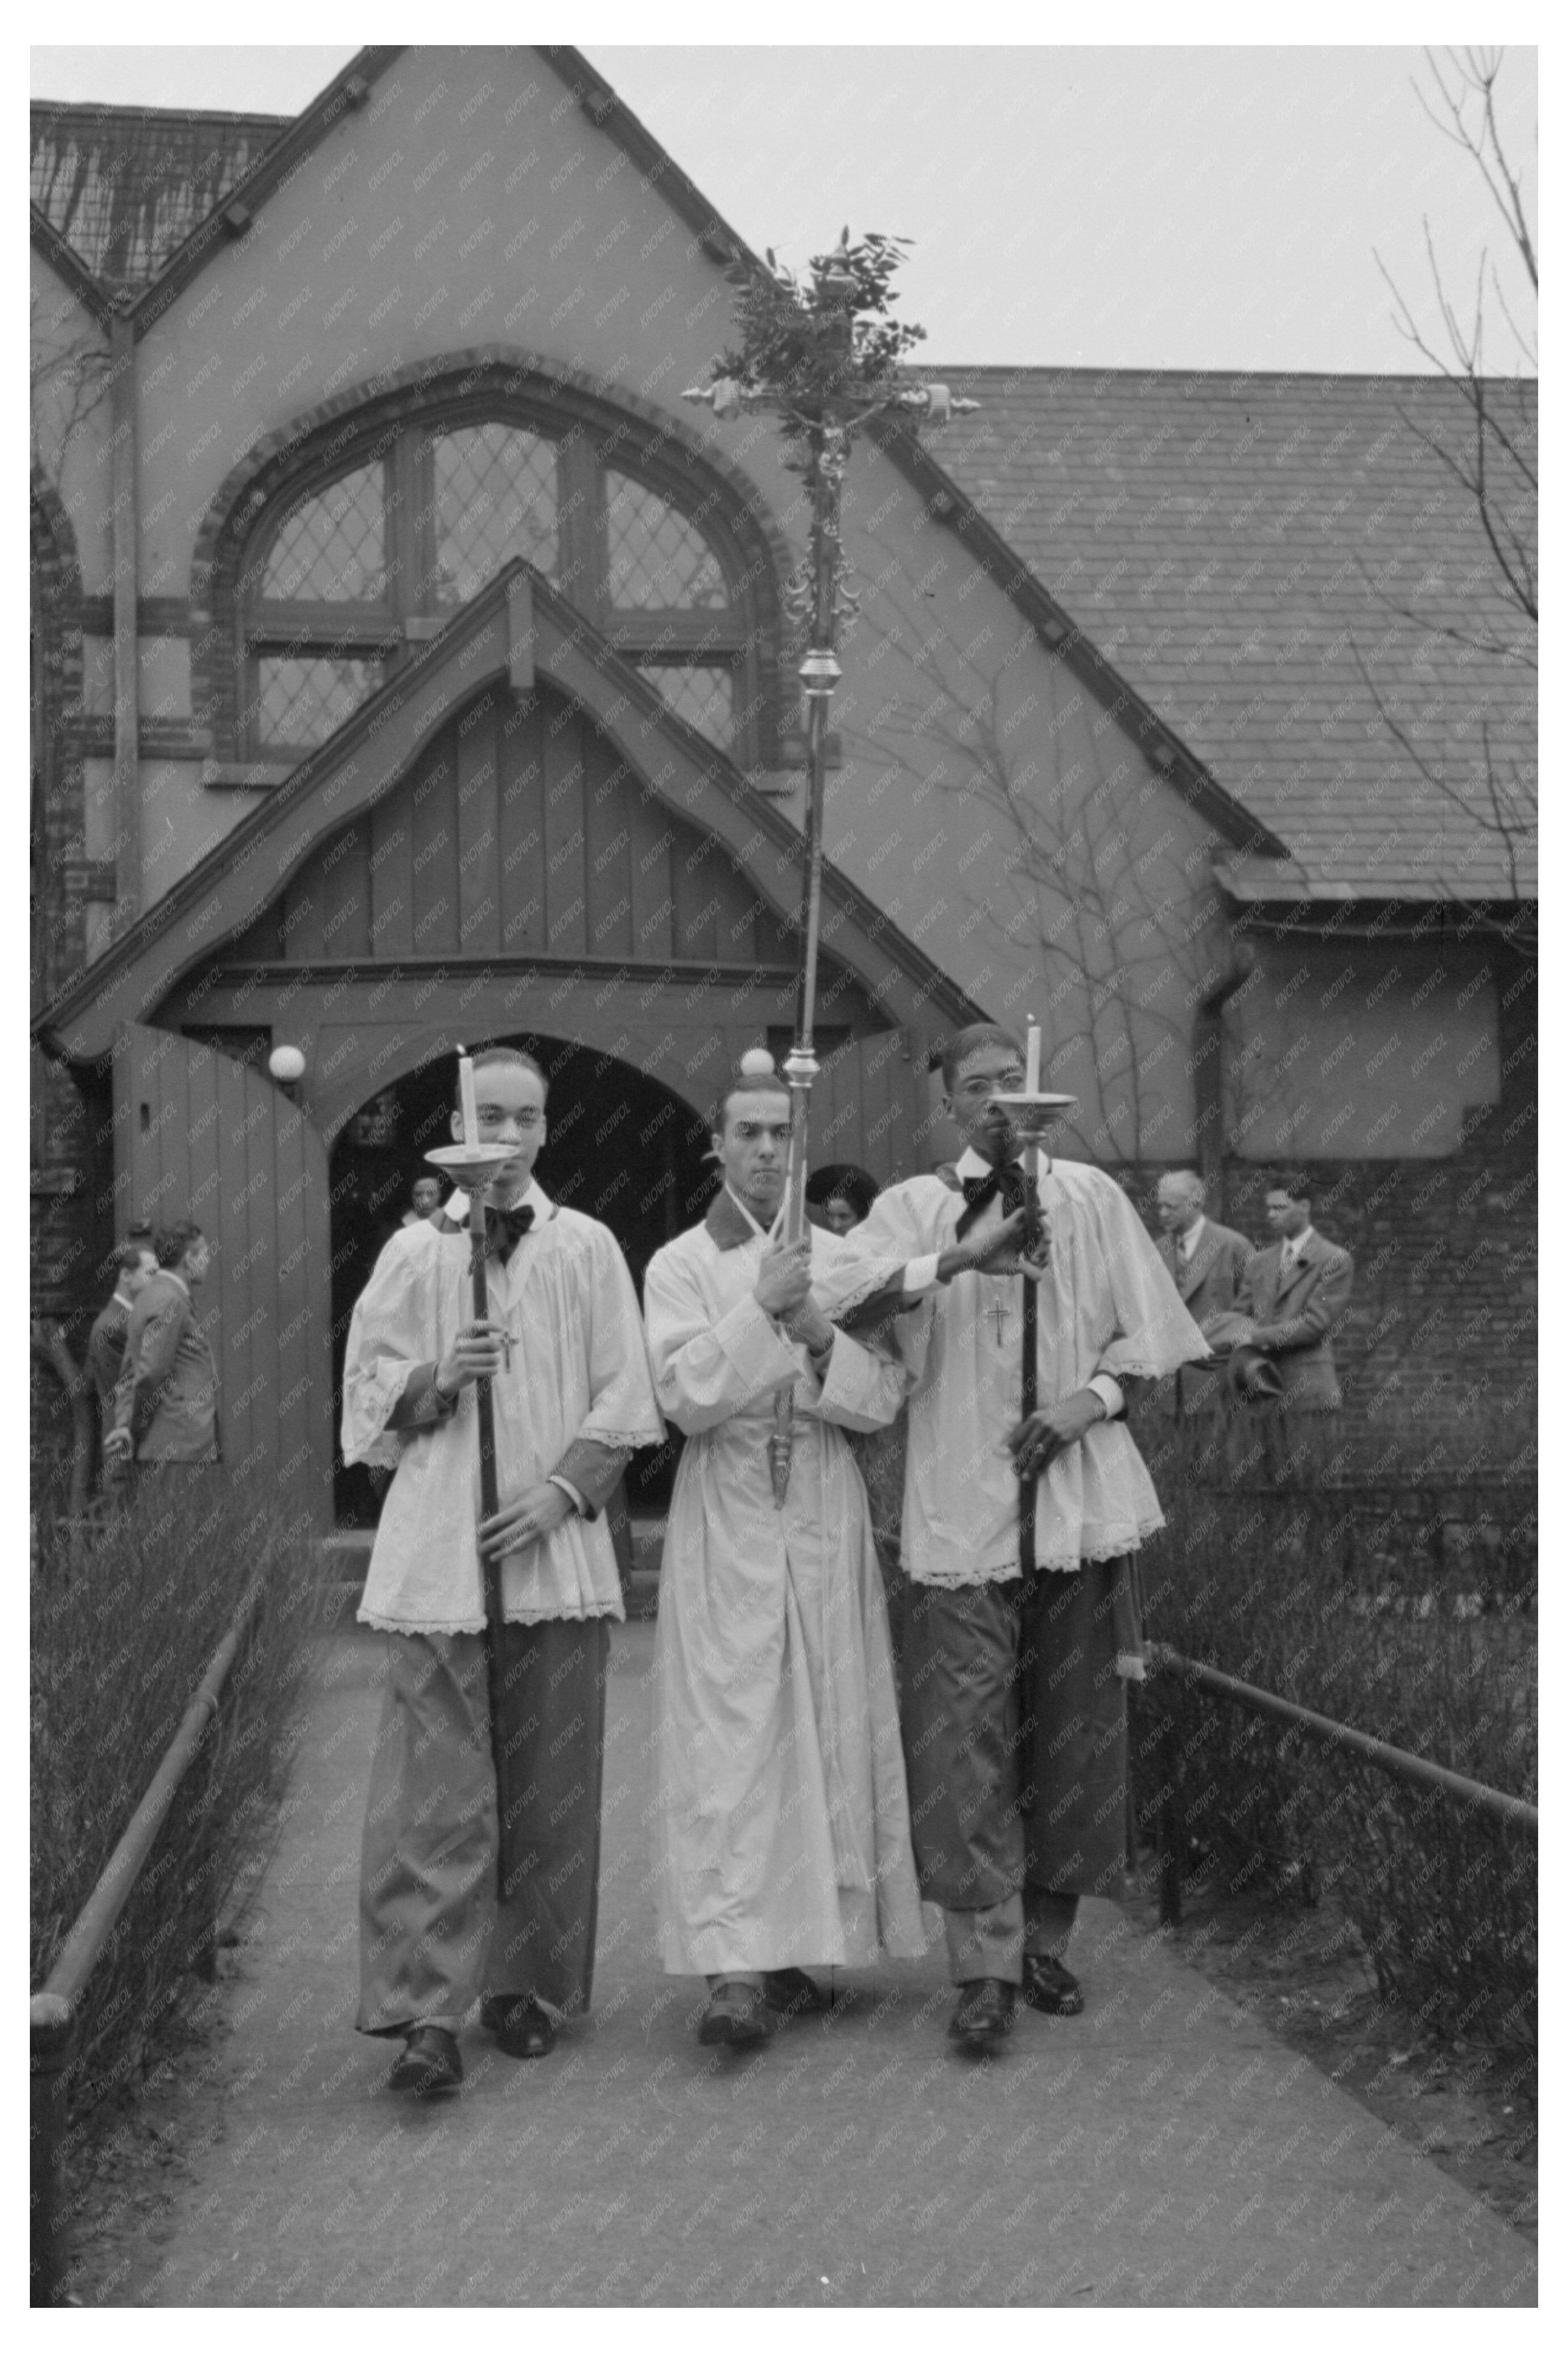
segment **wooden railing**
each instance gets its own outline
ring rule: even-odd
[[[58,1954],[43,1989],[30,1997],[31,2157],[31,2304],[35,2306],[73,2302],[66,2290],[67,2246],[60,2195],[60,2164],[68,2104],[68,2073],[79,2042],[81,1997],[150,1852],[182,1782],[214,1717],[261,1590],[259,1582],[253,1585],[215,1653],[135,1812]]]

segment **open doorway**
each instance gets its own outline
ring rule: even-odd
[[[623,1060],[563,1039],[521,1032],[485,1042],[515,1046],[534,1055],[548,1076],[549,1137],[536,1166],[537,1180],[554,1200],[599,1219],[616,1234],[641,1297],[643,1274],[653,1253],[700,1218],[716,1186],[704,1120],[668,1090]],[[350,1316],[381,1251],[410,1211],[415,1181],[432,1173],[423,1155],[431,1146],[448,1141],[456,1064],[448,1054],[370,1100],[340,1131],[331,1155],[334,1450],[341,1427],[342,1379]],[[667,1506],[680,1442],[674,1433],[669,1442],[636,1457],[626,1481],[633,1510],[651,1514]],[[380,1513],[375,1484],[363,1466],[345,1467],[335,1452],[334,1504],[339,1527],[372,1527]]]

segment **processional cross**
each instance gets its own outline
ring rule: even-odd
[[[765,270],[746,260],[736,265],[738,345],[715,363],[713,381],[682,395],[724,419],[748,410],[771,409],[782,421],[790,450],[784,462],[803,474],[812,499],[808,554],[789,583],[784,609],[808,639],[799,670],[806,700],[808,780],[804,828],[795,1039],[783,1071],[793,1103],[782,1229],[786,1243],[805,1238],[810,1093],[819,1068],[813,1048],[823,863],[822,836],[828,704],[842,674],[836,652],[840,631],[854,619],[858,598],[846,586],[841,526],[842,488],[852,438],[869,420],[892,411],[939,427],[979,404],[910,376],[901,361],[924,331],[892,320],[889,283],[907,241],[869,234],[852,247],[847,227],[835,252],[811,259],[804,281],[777,265],[770,249]],[[791,1462],[793,1384],[778,1391],[768,1453],[775,1504],[783,1508]]]

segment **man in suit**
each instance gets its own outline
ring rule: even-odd
[[[156,1256],[150,1241],[128,1240],[116,1250],[117,1282],[112,1297],[93,1321],[87,1346],[87,1367],[99,1398],[101,1430],[105,1436],[112,1426],[114,1392],[122,1363],[132,1309],[150,1277],[158,1271]]]
[[[188,1468],[218,1461],[217,1377],[210,1345],[195,1321],[194,1301],[210,1264],[209,1244],[198,1226],[186,1219],[159,1231],[153,1242],[157,1266],[132,1309],[123,1358],[114,1394],[113,1424],[105,1440],[106,1463],[121,1464],[133,1455],[138,1466],[178,1464]]]
[[[1207,1337],[1210,1320],[1245,1305],[1244,1276],[1255,1250],[1246,1237],[1205,1216],[1205,1186],[1196,1172],[1181,1169],[1160,1177],[1156,1189],[1156,1212],[1162,1236],[1156,1246],[1188,1312]],[[1174,1406],[1177,1420],[1196,1421],[1223,1409],[1228,1396],[1220,1366],[1213,1362],[1182,1366],[1174,1376]]]
[[[1351,1254],[1317,1233],[1310,1221],[1310,1185],[1296,1172],[1281,1172],[1265,1195],[1265,1213],[1274,1241],[1252,1257],[1245,1272],[1245,1317],[1237,1321],[1232,1336],[1237,1344],[1228,1369],[1241,1393],[1262,1410],[1266,1455],[1274,1470],[1283,1467],[1291,1416],[1331,1416],[1342,1404],[1331,1344],[1349,1310],[1353,1271]],[[1257,1380],[1258,1370],[1274,1379]]]

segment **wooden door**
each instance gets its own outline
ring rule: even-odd
[[[183,1217],[194,1218],[212,1244],[213,1264],[196,1304],[217,1366],[223,1460],[237,1474],[256,1468],[274,1477],[289,1504],[303,1504],[318,1533],[330,1529],[332,1415],[328,1165],[324,1141],[300,1111],[264,1075],[176,1033],[128,1024],[118,1034],[112,1060],[117,1231],[141,1217],[157,1226]]]
[[[895,1029],[865,1038],[853,1039],[825,1054],[812,1096],[809,1148],[809,1165],[814,1169],[831,1163],[851,1163],[866,1169],[880,1188],[923,1172],[927,1089],[923,1055],[907,1030]]]

